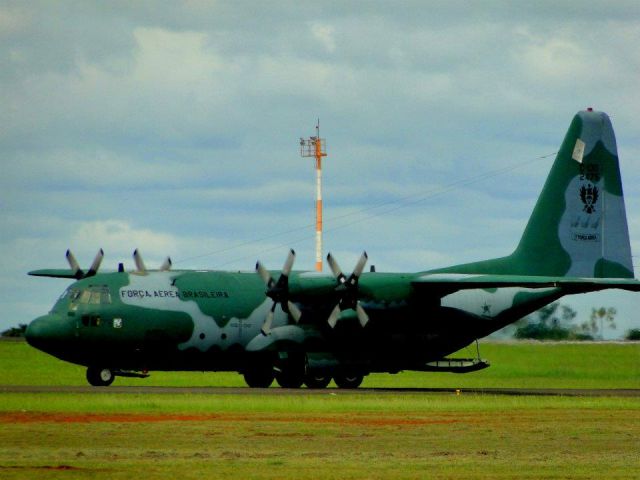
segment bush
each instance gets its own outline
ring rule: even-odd
[[[567,329],[558,326],[550,327],[541,323],[530,323],[517,328],[513,336],[518,339],[532,339],[541,340],[545,339],[556,340],[565,340],[569,338],[571,332]]]
[[[625,336],[626,341],[627,340],[631,340],[636,341],[640,340],[640,329],[630,329]]]

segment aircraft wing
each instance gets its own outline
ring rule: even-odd
[[[412,281],[412,285],[417,289],[430,292],[435,296],[442,297],[460,290],[479,289],[486,289],[514,287],[537,289],[538,288],[560,288],[568,294],[573,293],[582,293],[613,288],[631,291],[640,291],[640,283],[637,279],[611,278],[552,277],[540,276],[500,275],[465,274],[435,274],[423,274]]]
[[[45,277],[59,278],[76,279],[78,278],[76,271],[69,269],[41,269],[28,272],[28,275],[34,276]]]

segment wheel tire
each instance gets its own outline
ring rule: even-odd
[[[270,387],[274,379],[273,369],[262,369],[254,369],[245,371],[243,375],[245,381],[249,387],[254,388],[266,388]]]
[[[279,385],[283,388],[300,388],[304,381],[304,376],[302,372],[287,370],[281,372],[276,375],[276,380]]]
[[[104,387],[108,386],[112,384],[115,378],[113,371],[107,368],[93,367],[88,367],[86,374],[87,381],[93,386],[100,387]]]
[[[353,389],[358,388],[361,384],[363,380],[363,375],[350,373],[342,373],[334,376],[334,380],[337,386],[342,389]]]
[[[331,380],[331,376],[329,375],[307,373],[304,380],[304,384],[311,389],[322,389],[327,387]]]

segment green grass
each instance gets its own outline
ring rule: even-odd
[[[494,412],[524,410],[564,409],[619,409],[640,410],[640,400],[632,397],[606,397],[602,398],[582,397],[480,395],[474,394],[439,394],[435,395],[384,393],[372,395],[353,392],[328,392],[324,395],[291,395],[277,396],[222,394],[112,394],[106,390],[93,394],[61,393],[41,393],[37,394],[11,393],[0,394],[0,412],[127,413],[162,413],[201,414],[222,413],[311,414],[349,413],[354,412],[375,414],[380,413],[409,414],[417,412],[440,412],[452,409],[462,412]]]
[[[465,387],[640,388],[640,344],[511,344],[489,343],[481,346],[482,355],[494,364],[487,370],[466,375],[406,372],[398,375],[372,375],[366,379],[365,386],[408,387],[462,387],[462,394],[446,393],[381,392],[372,394],[335,390],[313,395],[175,394],[110,393],[108,387],[91,394],[57,393],[0,393],[0,479],[121,479],[136,478],[171,479],[234,478],[321,479],[391,478],[412,479],[629,479],[640,478],[640,398],[508,396],[468,394]],[[67,364],[20,343],[0,342],[0,385],[85,385],[84,368]],[[153,373],[151,379],[116,379],[119,385],[216,386],[243,386],[242,377],[232,373]]]
[[[105,479],[138,478],[171,479],[231,478],[334,479],[368,478],[507,479],[525,478],[570,479],[638,479],[638,445],[640,404],[631,400],[477,396],[433,395],[385,396],[348,394],[338,397],[291,398],[287,397],[190,396],[176,404],[176,396],[151,396],[142,416],[103,416],[97,413],[112,410],[115,395],[67,396],[80,411],[89,403],[96,408],[92,415],[41,415],[34,418],[28,412],[0,418],[0,477],[4,478],[89,478]],[[186,402],[196,405],[200,415],[183,418],[163,412],[168,402],[170,411],[188,408]],[[135,396],[122,402],[146,401]],[[46,395],[42,402],[47,403],[52,397]],[[73,404],[64,410],[74,412]],[[153,414],[154,405],[161,410]]]
[[[640,388],[640,342],[625,343],[487,343],[481,344],[481,356],[490,361],[492,366],[482,371],[467,374],[404,372],[396,375],[384,374],[373,374],[365,378],[363,387],[417,387],[478,388],[500,387],[509,388]],[[84,367],[68,364],[32,348],[23,342],[0,342],[0,385],[86,385]],[[245,386],[242,376],[232,372],[153,372],[149,379],[117,378],[115,385],[198,386]],[[470,349],[459,352],[458,356],[474,356],[475,350]]]

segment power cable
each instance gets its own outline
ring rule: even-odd
[[[454,181],[444,186],[426,192],[416,193],[404,196],[397,199],[385,201],[344,214],[327,218],[327,221],[334,222],[370,211],[388,206],[392,207],[379,212],[373,213],[353,221],[327,228],[325,232],[334,231],[343,228],[414,205],[443,194],[462,186],[468,185],[499,176],[529,164],[534,160],[545,159],[558,153],[555,152],[540,156],[459,180]],[[314,227],[316,224],[308,224],[272,234],[203,254],[178,260],[174,264],[190,261],[226,252],[266,240]],[[218,268],[248,258],[299,243],[315,236],[315,232],[298,239],[259,251],[253,254],[240,257],[218,264]]]

